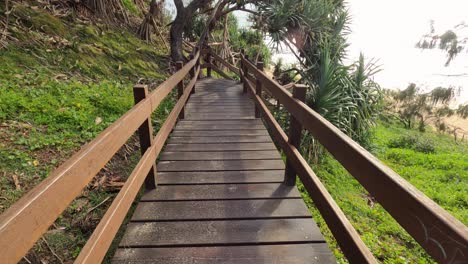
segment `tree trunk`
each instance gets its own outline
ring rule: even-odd
[[[183,46],[183,32],[185,23],[188,19],[188,17],[185,17],[185,12],[182,12],[178,11],[178,13],[176,17],[171,26],[170,33],[170,39],[171,57],[174,62],[179,61],[183,61],[183,52],[182,54]]]

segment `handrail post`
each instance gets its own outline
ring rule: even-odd
[[[208,64],[207,67],[207,77],[211,77],[212,75],[212,66],[211,68],[212,62],[211,51],[209,48],[206,56],[206,63]]]
[[[294,146],[299,149],[301,143],[302,131],[302,126],[300,122],[290,113],[290,122],[288,139],[288,143]],[[294,186],[296,181],[296,177],[297,173],[288,157],[286,163],[284,183],[289,186]],[[293,88],[293,98],[302,102],[305,102],[306,94],[307,90],[307,86],[303,85],[299,85],[295,84]]]
[[[248,68],[243,62],[243,71],[242,69],[244,76],[243,93],[247,93],[247,90],[248,92],[246,81],[247,83],[248,77],[247,79],[248,73]],[[248,60],[248,55],[245,55],[244,58],[246,60]]]
[[[179,99],[183,96],[184,92],[184,83],[183,78],[178,84],[177,86],[178,90],[178,99]],[[176,68],[178,72],[183,66],[183,62],[181,61],[177,61],[176,64]],[[184,119],[185,115],[184,110],[185,107],[182,107],[182,108],[179,115],[179,119]]]
[[[151,120],[151,116],[149,116],[138,129],[140,143],[140,147],[142,156],[143,156],[147,149],[150,148],[153,143],[153,130]],[[133,90],[134,94],[134,98],[135,104],[137,104],[148,96],[148,86],[139,84],[134,86]],[[151,190],[156,188],[156,173],[157,173],[155,163],[149,171],[145,179],[145,190]]]
[[[261,99],[262,97],[262,83],[259,78],[256,78],[256,95],[258,95]],[[261,116],[259,107],[256,103],[255,105],[255,118],[260,118]],[[259,71],[263,71],[264,70],[264,66],[263,62],[259,61],[257,64],[257,68]]]
[[[243,63],[244,53],[244,49],[241,49],[240,54],[240,59],[241,57],[239,71],[240,79],[240,83],[243,83],[244,81],[244,70]]]

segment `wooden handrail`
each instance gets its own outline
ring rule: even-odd
[[[46,232],[48,228],[81,191],[122,146],[159,105],[162,101],[196,64],[201,53],[197,52],[194,58],[190,61],[180,70],[170,77],[146,98],[137,104],[85,146],[62,165],[52,172],[50,176],[39,184],[3,213],[0,217],[0,255],[2,259],[12,263],[18,262],[42,235]]]
[[[319,179],[312,170],[297,148],[289,142],[288,137],[274,117],[264,102],[262,97],[254,92],[253,84],[247,80],[246,82],[247,88],[251,91],[256,104],[258,106],[265,121],[270,130],[275,141],[282,149],[296,170],[300,178],[330,229],[347,258],[352,263],[377,263],[374,257],[361,239],[359,235]]]
[[[221,63],[231,71],[238,75],[239,75],[239,69],[233,65],[223,59],[222,57],[211,51],[210,52],[210,53],[213,57],[216,60]]]
[[[185,105],[194,86],[200,69],[196,69],[196,73],[173,109],[157,134],[152,145],[144,154],[119,193],[89,239],[74,263],[100,263],[103,259],[113,239],[125,217],[138,192],[139,188],[142,184],[148,172],[159,154]]]
[[[268,89],[272,95],[284,105],[285,109],[297,119],[302,125],[306,129],[360,182],[416,241],[437,261],[443,263],[465,262],[468,249],[468,228],[433,201],[426,196],[392,170],[383,164],[370,153],[359,145],[328,121],[310,108],[306,104],[293,99],[290,93],[255,67],[251,62],[242,57],[242,63],[248,68],[248,72],[254,73],[255,77],[262,82],[264,89]],[[331,225],[330,229],[335,228]]]

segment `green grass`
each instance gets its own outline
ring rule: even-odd
[[[48,176],[52,170],[61,164],[86,143],[91,140],[133,106],[133,85],[142,78],[146,83],[158,84],[167,77],[167,52],[162,45],[142,42],[130,32],[122,28],[114,29],[105,25],[80,24],[68,17],[58,19],[41,8],[33,8],[26,4],[14,3],[10,32],[19,41],[0,51],[0,214],[32,188]],[[53,250],[66,262],[75,258],[115,196],[117,191],[100,186],[95,179],[71,204],[44,236]],[[132,137],[127,143],[130,152],[122,150],[106,165],[107,172],[102,171],[96,179],[111,178],[124,182],[140,156],[136,137]],[[176,93],[172,93],[153,114],[153,126],[156,133],[174,105]],[[41,239],[27,256],[32,260],[41,260],[51,263],[57,262]],[[86,212],[109,197],[106,203],[89,213]],[[16,187],[14,181],[15,176],[21,186]]]
[[[402,128],[395,124],[380,123],[377,127],[375,133],[374,146],[372,151],[380,160],[453,215],[463,223],[468,225],[468,160],[468,142],[456,142],[451,137],[430,132],[422,133]],[[313,167],[315,171],[361,236],[376,258],[385,263],[433,263],[433,261],[409,234],[377,203],[372,208],[368,203],[368,194],[360,184],[337,162],[330,155],[326,155],[322,163]],[[344,262],[343,256],[326,225],[300,182],[299,187],[314,217],[339,261]],[[405,148],[392,148],[393,142],[409,136],[413,137],[434,147],[434,153],[427,153],[416,151],[412,145]]]

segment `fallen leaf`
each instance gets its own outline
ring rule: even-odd
[[[37,160],[35,160],[31,163],[35,166],[38,166],[39,165],[39,161]]]

